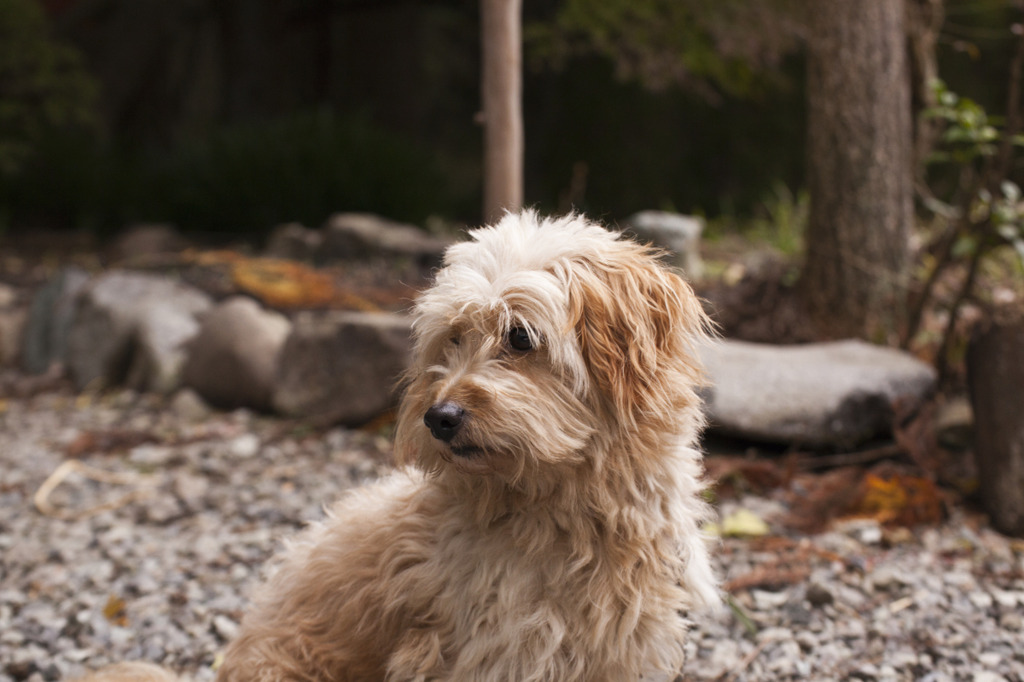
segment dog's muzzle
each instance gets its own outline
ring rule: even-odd
[[[446,401],[434,405],[428,409],[424,417],[424,421],[434,438],[449,444],[459,432],[465,420],[466,414],[464,409],[456,403],[451,401]]]

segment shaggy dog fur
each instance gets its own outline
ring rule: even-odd
[[[695,347],[706,338],[707,320],[689,285],[661,265],[650,250],[576,216],[545,220],[527,211],[471,233],[473,240],[450,247],[435,283],[416,304],[414,362],[400,409],[395,449],[399,472],[349,494],[289,547],[277,572],[260,591],[219,671],[219,682],[283,681],[350,682],[371,680],[534,681],[629,681],[676,673],[683,667],[687,613],[717,603],[718,595],[700,525],[710,514],[702,498],[702,459],[693,446],[702,422],[698,394],[701,375]]]

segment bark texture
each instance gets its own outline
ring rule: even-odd
[[[808,165],[811,202],[802,290],[808,307],[824,333],[836,336],[865,336],[876,323],[891,328],[900,323],[898,301],[908,256],[907,235],[912,219],[912,150],[911,101],[902,0],[824,1],[810,3],[811,25],[808,60]]]
[[[1024,421],[1022,409],[1024,394],[1024,319],[1018,316],[1016,320],[1009,322],[998,322],[972,339],[968,351],[968,378],[975,423],[975,453],[982,501],[991,518],[993,526],[1006,534],[1024,536]]]
[[[520,209],[523,201],[523,170],[524,138],[521,108],[521,79],[522,48],[521,27],[522,0],[481,0],[482,44],[482,88],[484,137],[484,219],[489,222],[498,219],[503,211]]]

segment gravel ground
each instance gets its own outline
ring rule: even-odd
[[[30,398],[0,401],[0,681],[68,679],[112,661],[142,659],[159,662],[195,680],[212,680],[219,652],[235,632],[249,592],[262,575],[267,559],[304,523],[321,515],[321,507],[343,490],[388,470],[388,442],[367,433],[339,430],[318,431],[245,412],[211,413],[185,392],[168,401],[121,391],[90,399],[53,391]],[[781,534],[755,539],[724,539],[715,551],[732,603],[716,615],[702,618],[689,643],[688,679],[757,680],[1024,680],[1024,545],[995,534],[969,513],[956,512],[941,528],[883,529],[871,522],[847,522],[815,536]],[[131,479],[99,482],[75,470],[44,500],[61,519],[39,513],[32,497],[70,454],[89,466],[132,475]],[[742,505],[768,520],[784,512],[778,501],[754,497],[722,502],[723,515]],[[83,513],[106,501],[113,508],[90,515]]]

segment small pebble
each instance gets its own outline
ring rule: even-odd
[[[812,606],[819,607],[832,604],[834,600],[834,596],[829,588],[819,583],[813,583],[807,587],[806,595],[806,599]]]
[[[255,434],[244,434],[233,439],[229,444],[229,448],[232,455],[241,458],[248,458],[252,457],[258,453],[260,448],[260,440]]]
[[[227,617],[222,615],[214,616],[213,623],[213,627],[218,636],[225,642],[233,640],[238,632],[238,626],[234,621]]]

